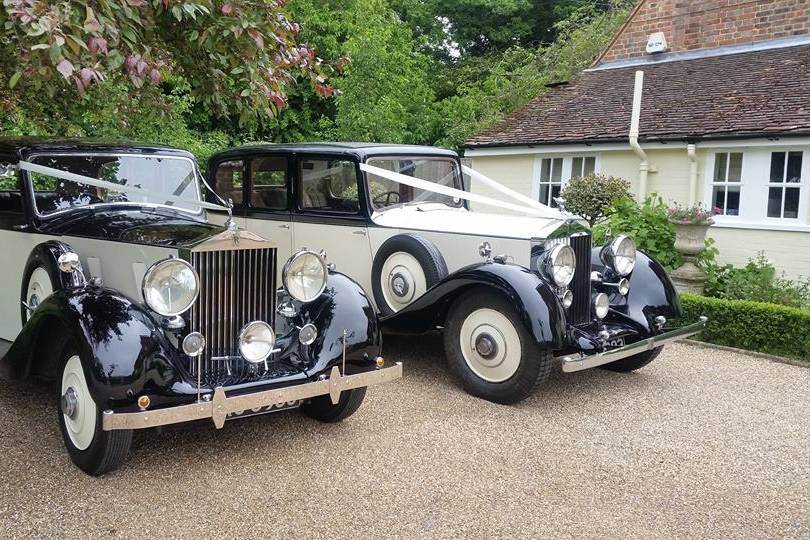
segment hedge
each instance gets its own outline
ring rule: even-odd
[[[706,342],[760,352],[810,362],[810,311],[773,304],[741,300],[730,300],[706,297],[689,294],[681,294],[684,322],[697,321],[699,316],[704,315],[709,319],[705,330],[694,338]]]

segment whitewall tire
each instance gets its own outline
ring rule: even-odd
[[[50,276],[47,270],[43,266],[38,266],[32,272],[28,280],[26,293],[24,299],[25,305],[29,308],[25,310],[24,323],[31,317],[30,316],[43,301],[54,292],[54,287]]]
[[[516,403],[528,397],[537,385],[549,378],[553,365],[553,355],[550,351],[541,347],[526,328],[512,305],[501,295],[493,290],[485,289],[473,289],[458,298],[451,307],[445,322],[444,333],[445,352],[450,366],[460,380],[465,390],[473,395],[498,403]]]
[[[413,300],[426,292],[427,288],[427,279],[420,263],[412,254],[404,252],[395,252],[387,258],[383,265],[380,275],[380,285],[386,305],[395,313],[410,304]]]
[[[72,461],[87,474],[97,476],[118,468],[127,459],[132,440],[132,430],[103,431],[102,426],[102,412],[92,397],[81,359],[74,346],[68,343],[63,349],[61,365],[61,374],[57,404],[59,423],[66,449]]]
[[[382,244],[375,255],[371,273],[372,290],[379,314],[385,316],[394,314],[414,302],[430,288],[448,275],[447,266],[438,248],[432,243],[418,235],[412,234],[400,234],[390,238]]]
[[[468,314],[462,323],[459,333],[459,345],[461,353],[469,369],[486,382],[501,383],[511,378],[518,370],[522,355],[520,337],[517,330],[508,317],[499,311],[488,308],[480,308]]]

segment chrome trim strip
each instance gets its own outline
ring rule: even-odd
[[[647,351],[671,342],[682,339],[698,333],[704,329],[708,318],[702,315],[699,322],[633,343],[620,348],[601,353],[586,355],[580,353],[561,357],[563,372],[575,372],[596,367]]]
[[[398,362],[390,367],[353,375],[341,375],[339,366],[332,367],[329,378],[298,385],[232,397],[227,397],[222,387],[216,387],[211,401],[204,401],[192,404],[140,412],[128,413],[116,413],[110,410],[104,410],[102,417],[102,426],[104,431],[128,429],[141,429],[209,418],[213,419],[216,429],[222,428],[228,414],[281,403],[307,399],[323,395],[329,395],[333,404],[338,402],[343,391],[390,382],[402,377],[402,364]]]

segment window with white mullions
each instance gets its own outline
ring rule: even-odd
[[[743,158],[743,154],[738,152],[715,153],[714,171],[712,182],[712,199],[713,205],[717,210],[719,215],[734,216],[740,216],[740,201]]]
[[[539,201],[549,206],[556,206],[554,199],[558,197],[561,190],[562,184],[563,158],[544,158],[541,163],[540,172],[540,192]]]
[[[767,208],[767,217],[776,218],[797,219],[799,215],[799,206],[801,191],[803,151],[791,151],[789,152],[772,152],[771,156]]]
[[[571,164],[571,173],[570,178],[584,177],[594,173],[596,166],[596,157],[573,157]]]

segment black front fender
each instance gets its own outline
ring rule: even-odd
[[[655,260],[642,252],[637,251],[635,269],[628,277],[630,283],[629,294],[623,299],[617,298],[605,321],[610,322],[625,323],[636,329],[642,336],[657,333],[655,319],[658,315],[671,319],[681,316],[681,307],[679,297],[665,269]],[[593,248],[592,253],[592,267],[607,277],[608,281],[616,281],[620,278],[610,278],[611,271],[605,267],[599,256],[600,248]]]
[[[476,289],[483,288],[493,289],[504,296],[515,308],[525,327],[541,346],[557,350],[564,345],[565,319],[563,309],[555,293],[550,286],[537,275],[526,268],[515,264],[479,263],[461,269],[449,275],[408,306],[395,314],[382,319],[383,329],[398,333],[423,333],[443,325],[452,304],[463,295]]]
[[[314,324],[318,330],[318,337],[304,352],[309,358],[307,373],[311,375],[319,374],[342,362],[343,340],[345,330],[346,340],[347,372],[364,371],[375,366],[375,358],[381,354],[382,339],[378,320],[373,305],[362,287],[345,275],[337,272],[330,272],[326,288],[321,296],[312,302],[300,305],[295,324],[299,326],[309,323]]]
[[[92,287],[78,287],[56,292],[43,301],[28,321],[2,361],[2,373],[9,378],[22,379],[35,375],[53,379],[59,377],[61,354],[66,343],[71,343],[81,358],[89,390],[95,402],[104,408],[131,403],[135,396],[169,387],[178,377],[170,361],[176,351],[151,315],[131,299],[111,289]]]

